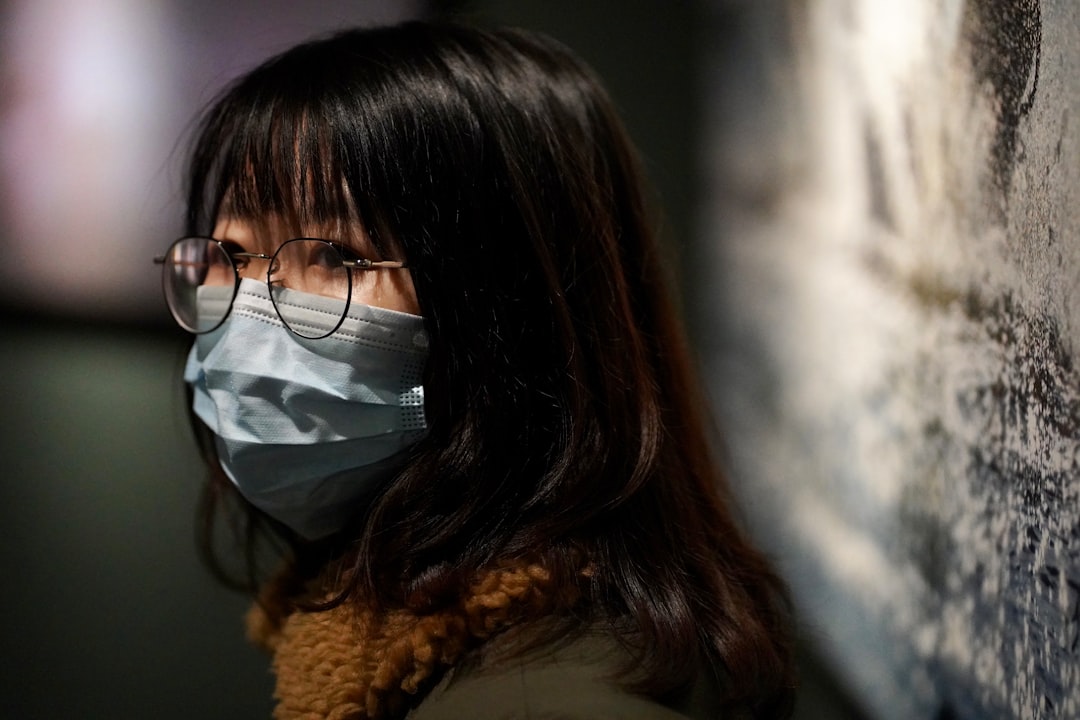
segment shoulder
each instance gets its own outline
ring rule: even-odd
[[[522,657],[498,658],[487,652],[475,662],[457,668],[437,686],[408,716],[408,720],[445,720],[465,718],[480,720],[586,720],[684,720],[690,717],[719,717],[707,708],[697,707],[684,708],[692,714],[683,714],[650,698],[634,694],[621,686],[614,677],[626,657],[625,652],[611,636],[600,634],[587,634],[573,640],[531,651]]]

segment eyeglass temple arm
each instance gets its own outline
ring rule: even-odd
[[[407,268],[406,263],[401,261],[373,261],[366,259],[360,259],[356,260],[343,260],[343,266],[351,268],[364,269],[387,268],[394,269]],[[230,253],[230,257],[244,257],[257,259],[270,260],[271,256],[261,253],[239,252]],[[164,264],[166,260],[166,256],[157,256],[152,259],[154,264]]]
[[[388,268],[397,269],[407,267],[405,262],[399,261],[374,261],[366,259],[360,259],[356,260],[344,260],[343,265],[350,268],[365,269]]]
[[[244,257],[269,260],[271,256],[261,253],[239,252],[232,252],[229,257]],[[153,263],[158,265],[166,263],[166,256],[157,256],[153,258]]]
[[[386,268],[403,268],[406,266],[404,262],[398,261],[373,261],[366,259],[359,259],[355,260],[343,260],[343,266],[351,268],[363,269]],[[273,257],[262,253],[238,252],[232,252],[231,257],[245,257],[257,259],[269,260]]]

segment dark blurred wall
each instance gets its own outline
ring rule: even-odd
[[[7,321],[0,326],[5,339],[0,348],[0,397],[4,397],[4,431],[0,438],[3,467],[0,483],[0,525],[5,531],[0,548],[0,571],[3,575],[0,692],[0,717],[16,719],[95,718],[268,718],[270,688],[266,659],[244,643],[242,617],[248,601],[217,587],[195,557],[194,512],[201,471],[191,445],[178,381],[187,338],[41,322],[26,324]]]
[[[631,136],[636,143],[650,181],[661,233],[670,250],[672,268],[681,278],[692,270],[683,264],[694,230],[693,218],[699,185],[698,145],[701,97],[699,90],[702,9],[697,3],[656,0],[594,0],[590,2],[525,0],[506,2],[499,0],[447,0],[431,3],[440,16],[488,25],[514,26],[542,31],[565,43],[595,70],[610,93]]]
[[[1080,6],[1072,0],[912,0],[801,0],[743,5],[751,62],[746,73],[715,63],[708,119],[711,170],[699,261],[712,275],[691,307],[714,333],[703,347],[745,508],[788,572],[807,623],[844,681],[871,715],[882,718],[1080,718],[1080,342]],[[733,109],[729,100],[746,91],[753,101]]]

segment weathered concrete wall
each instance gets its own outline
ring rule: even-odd
[[[718,11],[717,22],[739,21],[748,52],[718,49],[708,83],[712,100],[711,202],[703,216],[702,267],[709,268],[697,319],[714,395],[749,518],[784,564],[810,630],[871,716],[883,718],[1080,718],[1080,129],[1080,4],[1073,0],[803,0],[789,3],[744,3],[741,10]]]

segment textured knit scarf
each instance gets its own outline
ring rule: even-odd
[[[419,615],[402,609],[375,613],[348,601],[330,610],[314,612],[296,611],[277,617],[262,605],[254,606],[247,619],[249,638],[272,653],[276,679],[274,720],[385,720],[402,717],[437,681],[469,651],[497,633],[526,618],[536,618],[550,611],[553,603],[550,574],[537,564],[482,573],[456,604],[435,614]]]

